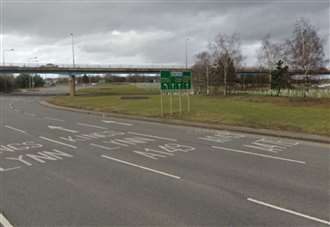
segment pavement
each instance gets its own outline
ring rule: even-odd
[[[329,144],[246,133],[167,124],[122,118],[96,116],[50,108],[40,105],[44,97],[22,96],[0,96],[0,225],[7,227],[12,226],[330,226],[330,149]]]

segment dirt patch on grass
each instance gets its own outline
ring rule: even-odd
[[[226,97],[222,96],[217,96],[213,98],[220,99],[231,99],[234,101],[246,101],[256,103],[266,103],[278,105],[283,106],[296,106],[313,107],[311,106],[319,107],[330,108],[330,98],[307,98],[293,97],[289,97],[263,96],[230,96]]]

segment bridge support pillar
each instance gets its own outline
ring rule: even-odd
[[[71,75],[69,79],[69,86],[70,92],[70,96],[75,96],[76,94],[76,79],[74,75]]]

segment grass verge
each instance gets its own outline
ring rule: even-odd
[[[276,129],[330,136],[330,99],[310,99],[279,97],[243,96],[219,97],[191,96],[191,112],[187,114],[187,98],[183,95],[182,100],[184,112],[181,116],[178,112],[179,110],[179,97],[175,96],[173,102],[176,113],[172,116],[168,113],[170,109],[170,97],[164,97],[164,105],[166,112],[165,117],[212,124],[221,124],[259,128]],[[138,88],[132,85],[107,85],[107,86],[85,89],[80,91],[76,97],[62,96],[50,98],[49,102],[57,105],[92,110],[106,112],[110,112],[151,117],[160,117],[160,98],[158,89],[148,89]],[[131,95],[143,95],[148,99],[121,99]]]

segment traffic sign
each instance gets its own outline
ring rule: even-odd
[[[161,71],[160,78],[161,87],[160,85],[161,90],[168,90],[172,91],[177,90],[190,90],[191,88],[191,78],[192,76],[190,71],[181,72]]]

